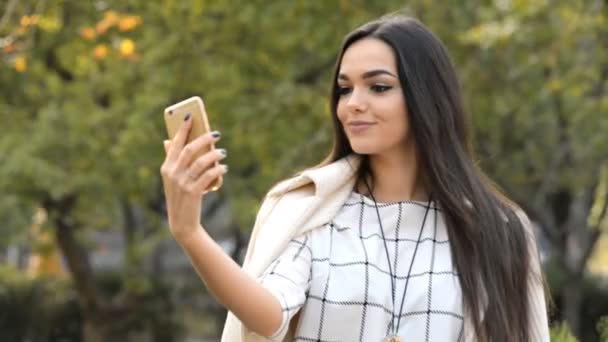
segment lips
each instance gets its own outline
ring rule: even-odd
[[[376,124],[376,123],[372,122],[362,121],[354,121],[348,123],[347,126],[352,133],[362,133],[364,132]]]

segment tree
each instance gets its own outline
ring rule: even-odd
[[[605,24],[608,12],[605,3],[600,1],[569,2],[565,1],[547,2],[507,2],[499,8],[480,7],[477,12],[480,20],[460,36],[463,42],[477,49],[469,52],[465,66],[465,85],[472,101],[483,167],[500,182],[541,226],[551,245],[552,253],[565,276],[561,307],[565,317],[576,335],[581,336],[580,323],[583,278],[588,260],[601,234],[608,230],[607,196],[608,192],[608,142],[604,133],[608,125],[608,102],[606,98],[606,84],[608,77],[608,64],[604,57],[607,52],[608,32]]]
[[[49,218],[44,227],[55,234],[83,306],[89,335],[108,340],[117,328],[106,325],[108,315],[128,315],[132,303],[158,277],[142,273],[141,261],[168,237],[158,168],[164,156],[162,108],[192,95],[203,96],[213,127],[224,133],[220,145],[228,150],[229,173],[220,192],[205,202],[203,218],[214,235],[234,235],[239,242],[233,256],[237,259],[264,192],[278,180],[321,160],[331,144],[327,98],[331,73],[342,36],[361,23],[400,8],[401,1],[268,2],[244,1],[152,1],[54,2],[9,0],[0,11],[0,114],[5,132],[0,139],[0,219],[4,245],[22,239],[35,211],[44,207]],[[479,5],[478,1],[462,0],[453,6],[438,6],[438,2],[418,0],[409,2],[407,11],[421,19],[445,42],[454,58],[473,117],[481,166],[548,232],[555,256],[568,276],[563,306],[572,327],[578,327],[580,282],[589,256],[601,232],[606,230],[607,140],[603,133],[608,127],[606,92],[606,7],[602,1],[506,1]],[[88,259],[92,231],[119,230],[127,242],[122,291],[110,298],[99,290],[99,283]],[[228,220],[214,220],[223,213],[229,207]]]

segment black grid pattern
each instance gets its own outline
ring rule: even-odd
[[[288,323],[295,314],[301,310],[298,327],[295,332],[295,341],[381,341],[390,331],[392,319],[396,325],[407,275],[415,244],[419,244],[409,281],[398,331],[406,340],[423,341],[461,341],[463,333],[462,297],[456,273],[451,262],[450,247],[440,208],[432,204],[420,240],[417,239],[427,203],[413,202],[378,203],[393,272],[394,294],[391,289],[391,276],[374,205],[371,199],[353,192],[336,217],[324,226],[293,239],[280,257],[276,259],[258,280],[275,295],[283,307],[283,324],[271,340],[282,341],[287,331]]]

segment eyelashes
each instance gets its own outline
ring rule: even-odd
[[[374,85],[370,88],[375,92],[376,92],[380,93],[385,92],[393,88],[392,86],[384,85]]]
[[[383,93],[392,89],[393,87],[394,86],[382,85],[377,84],[375,85],[370,86],[371,91],[375,93]],[[338,93],[341,97],[342,96],[346,95],[352,92],[352,88],[350,87],[342,86],[338,86]]]
[[[351,92],[351,88],[347,87],[342,87],[338,86],[338,94],[341,96],[343,96]]]

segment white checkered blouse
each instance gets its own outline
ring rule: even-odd
[[[282,341],[293,316],[301,311],[295,334],[295,341],[363,341],[378,342],[388,335],[392,317],[396,326],[409,267],[415,246],[419,243],[412,269],[397,334],[407,341],[461,341],[463,328],[462,297],[457,275],[452,264],[449,241],[441,210],[432,203],[419,242],[418,237],[428,203],[413,201],[378,204],[395,282],[395,304],[391,292],[391,281],[386,253],[374,204],[370,198],[353,192],[335,218],[320,228],[308,232],[292,240],[280,257],[275,260],[258,280],[277,297],[283,308],[283,321],[277,332],[271,337],[271,341]]]

